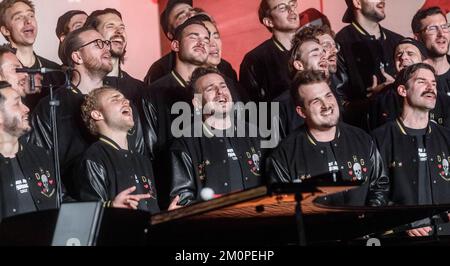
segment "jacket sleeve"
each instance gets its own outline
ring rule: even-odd
[[[146,153],[152,161],[154,160],[156,151],[155,149],[157,141],[157,131],[158,125],[157,112],[155,106],[150,99],[150,93],[146,93],[148,94],[142,98],[141,103],[140,109],[142,110],[141,115],[143,136],[144,140]]]
[[[371,163],[368,198],[367,199],[367,204],[374,207],[387,205],[389,200],[388,199],[389,194],[390,182],[385,165],[379,152],[374,142],[372,140],[371,145],[371,155],[370,159]]]
[[[262,88],[261,81],[258,80],[258,76],[256,72],[256,62],[250,57],[246,56],[241,64],[240,69],[240,83],[246,91],[250,101],[260,102],[263,97],[264,92],[264,88]]]
[[[145,155],[151,154],[151,151],[147,152],[146,149],[144,134],[143,128],[139,113],[135,105],[132,105],[133,111],[133,112],[138,114],[133,116],[133,119],[135,123],[134,129],[135,131],[132,136],[128,136],[130,142],[130,138],[134,143],[134,148],[136,152],[140,154]]]
[[[31,124],[33,129],[30,135],[29,142],[47,150],[51,150],[53,147],[53,139],[52,134],[51,123],[49,115],[49,109],[48,111],[45,109],[46,105],[42,102],[38,104],[38,105],[34,111],[31,118]]]
[[[175,198],[177,195],[180,196],[179,205],[184,206],[189,204],[196,200],[196,196],[197,186],[196,181],[197,179],[192,159],[188,153],[182,149],[176,148],[172,148],[170,151],[171,173],[172,175],[172,186],[170,194],[171,199]],[[173,147],[179,145],[176,140],[173,145]]]
[[[268,180],[268,184],[279,183],[287,183],[292,182],[292,179],[290,175],[288,167],[284,165],[283,160],[277,157],[280,157],[275,155],[277,154],[275,151],[275,153],[269,156],[266,161],[266,171]]]
[[[81,201],[105,201],[112,200],[108,198],[107,186],[107,172],[105,168],[102,164],[93,161],[86,158],[82,160],[79,174],[81,178],[80,197]]]

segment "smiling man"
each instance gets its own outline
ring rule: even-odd
[[[340,204],[381,206],[387,203],[386,199],[389,180],[386,175],[380,155],[371,137],[363,131],[339,121],[340,112],[337,101],[328,84],[328,79],[324,71],[307,70],[298,73],[294,79],[291,91],[296,104],[297,113],[305,120],[305,125],[285,139],[269,157],[267,161],[267,173],[271,183],[298,183],[310,179],[325,176],[327,182],[347,181],[361,186],[354,190],[339,194],[342,198],[336,199]]]
[[[29,122],[29,109],[22,103],[21,98],[17,91],[11,88],[10,84],[4,81],[0,81],[0,202],[0,219],[19,214],[56,208],[57,204],[56,182],[53,170],[52,158],[48,152],[43,149],[30,144],[24,144],[19,141],[19,138],[31,130]]]
[[[128,42],[128,37],[125,24],[124,24],[121,13],[117,9],[108,8],[103,10],[97,10],[91,13],[87,19],[86,26],[96,28],[105,39],[111,41],[111,51],[113,66],[112,70],[104,79],[104,84],[118,89],[124,94],[126,98],[131,100],[132,102],[136,103],[142,94],[144,87],[144,83],[141,81],[132,77],[126,72],[121,69],[121,67],[125,62],[126,51]]]
[[[450,96],[450,57],[447,55],[449,51],[450,31],[450,23],[448,23],[445,13],[438,7],[432,7],[427,9],[418,11],[412,21],[412,29],[417,39],[423,43],[428,52],[430,64],[435,68],[437,76],[438,88],[439,91]]]
[[[261,152],[259,137],[248,137],[249,130],[245,131],[248,135],[238,136],[236,126],[232,118],[233,114],[233,100],[224,76],[216,68],[199,68],[194,71],[190,84],[196,95],[201,95],[192,99],[193,106],[200,110],[202,117],[192,125],[192,131],[197,129],[204,134],[181,137],[175,140],[170,148],[171,174],[172,184],[171,195],[172,203],[170,209],[188,205],[193,202],[199,201],[202,189],[206,187],[212,189],[215,197],[230,193],[249,189],[263,184],[262,172],[263,166],[263,158]]]

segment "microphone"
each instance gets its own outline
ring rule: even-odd
[[[16,68],[16,73],[39,74],[45,74],[55,72],[65,72],[72,71],[73,69],[73,68],[65,66],[64,66],[60,69],[56,69],[48,68],[42,67],[44,68]]]

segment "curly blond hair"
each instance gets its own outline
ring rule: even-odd
[[[84,122],[90,133],[94,135],[98,135],[98,128],[95,121],[92,117],[91,115],[92,111],[101,109],[100,108],[100,97],[103,92],[111,90],[117,91],[117,89],[112,87],[106,86],[102,86],[104,87],[97,88],[93,90],[86,96],[84,101],[81,107],[81,115]]]

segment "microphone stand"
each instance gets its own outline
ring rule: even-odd
[[[59,151],[58,134],[57,127],[56,112],[56,108],[60,105],[60,101],[54,98],[53,90],[53,86],[51,83],[49,87],[50,91],[50,99],[49,103],[50,107],[50,118],[52,130],[53,144],[53,153],[55,176],[57,183],[57,208],[60,209],[62,202],[62,189],[59,158]]]

